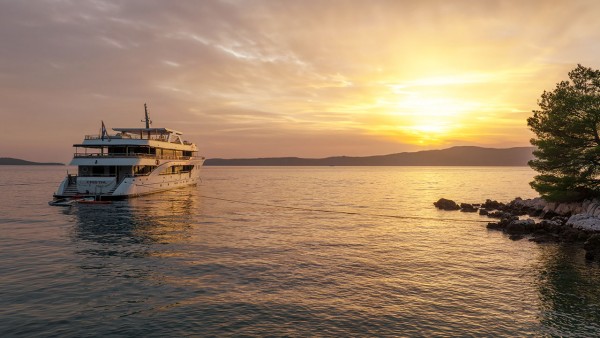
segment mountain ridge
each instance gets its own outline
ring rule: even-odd
[[[439,150],[425,150],[413,152],[404,152],[385,155],[379,155],[359,157],[343,156],[336,156],[320,158],[278,157],[256,158],[226,159],[216,158],[206,160],[204,165],[211,166],[526,166],[528,161],[534,158],[533,153],[534,147],[490,148],[471,146],[458,146]]]
[[[436,150],[424,150],[413,152],[403,152],[384,155],[361,156],[334,156],[322,158],[276,157],[228,159],[218,158],[207,159],[204,165],[211,166],[527,166],[527,162],[535,157],[531,154],[535,147],[489,148],[474,146],[457,146],[449,148]],[[0,157],[0,165],[64,165],[63,163],[47,162],[36,162],[6,157]]]

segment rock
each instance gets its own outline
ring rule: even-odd
[[[529,211],[525,209],[511,209],[510,212],[512,215],[519,216],[527,215]]]
[[[520,240],[524,238],[523,235],[519,234],[513,234],[509,236],[509,239],[515,241]]]
[[[572,216],[567,220],[566,224],[578,229],[588,230],[595,231],[600,231],[600,218],[590,215],[583,213],[579,214],[576,214]]]
[[[524,224],[516,223],[512,222],[506,226],[505,231],[509,234],[520,234],[524,232],[525,232],[525,227],[522,225]]]
[[[516,215],[529,215],[533,217],[536,217],[540,215],[547,204],[547,202],[541,198],[528,199],[524,200],[518,197],[512,201],[507,204],[507,209],[512,213]]]
[[[509,213],[502,211],[492,211],[494,212],[489,212],[487,216],[491,218],[498,218],[502,219],[505,218],[509,218],[513,217],[513,215]]]
[[[559,215],[564,215],[569,216],[573,214],[581,213],[583,211],[581,203],[559,203],[554,210],[555,213]]]
[[[487,229],[498,230],[503,230],[505,227],[506,226],[500,223],[494,222],[489,222],[486,227]]]
[[[586,205],[585,212],[586,213],[590,215],[594,215],[596,211],[596,210],[600,209],[600,202],[599,204],[597,200],[592,200],[594,201],[584,201],[584,205]]]
[[[584,200],[581,205],[583,212],[587,212],[589,205],[593,202],[589,200]]]
[[[551,202],[547,203],[543,210],[545,212],[552,211],[553,213],[555,209],[557,205],[557,203],[556,202]]]
[[[528,234],[532,234],[529,241],[540,243],[564,243],[585,242],[586,259],[600,260],[600,199],[588,200],[576,203],[565,203],[547,202],[541,198],[527,199],[516,198],[507,205],[490,199],[480,205],[479,214],[498,219],[498,221],[488,223],[486,227],[490,229],[504,231],[511,240],[521,240]],[[463,211],[475,212],[479,205],[462,203],[451,207],[453,211],[459,208]],[[532,219],[520,220],[518,216],[526,215],[534,217],[538,216],[543,218],[538,224]]]
[[[551,218],[551,221],[556,223],[560,225],[565,225],[567,223],[568,219],[567,217],[558,216]]]
[[[541,209],[533,209],[529,211],[528,214],[531,217],[540,217],[542,214],[543,210]]]
[[[529,225],[528,224],[520,222],[519,217],[517,216],[511,215],[507,217],[501,219],[501,221],[503,221],[507,223],[507,225],[513,222],[516,222],[521,224],[525,226]],[[535,224],[535,222],[533,221],[530,223]]]
[[[477,212],[478,210],[478,208],[474,207],[472,204],[462,203],[460,205],[461,212]]]
[[[528,200],[524,201],[529,208],[542,211],[547,204],[547,203],[543,198],[539,197]]]
[[[543,220],[538,224],[538,228],[543,229],[545,232],[550,233],[558,234],[562,230],[563,226],[563,224],[557,221],[549,220]]]
[[[560,238],[561,242],[573,243],[574,242],[578,241],[580,231],[576,229],[570,228],[568,228],[560,234]]]
[[[506,226],[505,231],[509,234],[518,234],[529,233],[533,231],[533,227],[535,226],[535,221],[531,219],[526,219],[528,220],[513,220]]]
[[[560,215],[556,213],[552,210],[546,210],[546,208],[545,208],[540,215],[541,218],[546,219],[551,219],[557,216],[561,216]]]
[[[497,210],[502,209],[506,206],[502,203],[498,202],[494,200],[486,199],[485,203],[484,203],[480,206],[485,209],[492,210]]]
[[[436,208],[443,210],[459,210],[460,206],[455,202],[444,198],[440,198],[438,201],[433,203]]]
[[[487,227],[488,229],[501,230],[506,230],[506,228],[514,222],[518,222],[516,223],[518,224],[513,226],[514,230],[510,230],[515,233],[519,233],[518,228],[520,227],[524,229],[526,228],[525,223],[522,224],[518,223],[519,220],[517,216],[514,216],[504,212],[504,216],[498,221],[500,222],[492,222],[488,223]],[[529,221],[527,221],[527,227],[531,226],[530,225]],[[532,220],[530,221],[534,224],[536,223]]]
[[[576,214],[590,211],[592,202],[590,201],[582,201],[584,202],[563,203],[551,202],[547,202],[543,208],[542,217],[547,218],[551,218],[555,216],[570,216]],[[536,204],[536,208],[543,205],[541,202]]]
[[[562,226],[562,223],[554,220],[547,220],[545,219],[540,222],[540,225],[545,228],[550,228]]]

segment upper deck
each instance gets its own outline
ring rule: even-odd
[[[181,150],[194,151],[198,150],[193,143],[182,140],[182,133],[168,128],[112,128],[117,134],[109,135],[107,132],[99,135],[86,135],[82,143],[72,145],[75,147],[84,147],[95,148],[121,146],[148,146],[158,148]]]

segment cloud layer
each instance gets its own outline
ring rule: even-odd
[[[79,142],[84,134],[96,133],[101,119],[110,127],[140,126],[144,102],[148,102],[154,125],[180,129],[210,157],[369,155],[463,144],[498,146],[527,145],[530,136],[525,121],[543,90],[550,90],[578,63],[598,68],[600,24],[597,19],[600,7],[595,1],[316,1],[72,1],[62,0],[16,1],[0,0],[0,113],[0,156],[69,161],[71,144]]]

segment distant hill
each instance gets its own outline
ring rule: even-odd
[[[0,157],[0,165],[65,165],[62,163],[47,163],[33,162],[20,159]]]
[[[532,154],[534,147],[520,147],[500,149],[496,148],[487,148],[471,146],[458,146],[441,150],[432,150],[413,152],[407,152],[385,155],[361,157],[350,157],[344,156],[315,159],[292,157],[268,158],[228,159],[207,159],[204,165],[223,166],[526,166],[528,161],[534,158]]]

